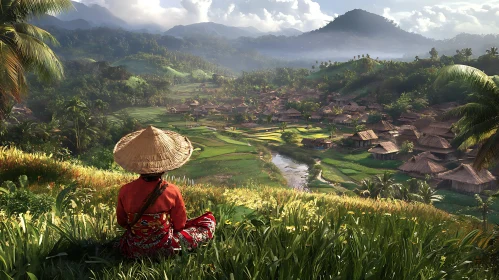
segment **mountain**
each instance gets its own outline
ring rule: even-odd
[[[286,36],[288,37],[293,36],[297,36],[303,34],[303,32],[299,30],[292,28],[282,28],[281,30],[276,32],[272,32],[268,33],[269,35],[280,36]]]
[[[93,27],[92,24],[85,20],[81,19],[66,21],[61,20],[53,16],[49,15],[45,15],[45,16],[39,18],[35,18],[30,21],[31,24],[42,27],[53,27],[65,29],[69,30],[84,29],[89,29]]]
[[[235,39],[239,37],[255,37],[260,35],[261,33],[259,30],[253,27],[247,28],[243,28],[228,26],[221,24],[210,22],[205,22],[203,23],[199,23],[187,25],[178,25],[165,32],[165,35],[184,38],[185,37],[208,36],[223,37],[229,39]]]
[[[207,36],[223,37],[227,39],[236,39],[240,37],[247,37],[254,38],[267,35],[280,36],[296,36],[304,33],[294,28],[285,28],[279,31],[273,32],[263,32],[254,27],[239,27],[229,26],[212,22],[205,22],[203,23],[199,23],[187,25],[178,25],[165,32],[166,35],[182,38],[186,37]]]
[[[368,53],[374,57],[402,58],[405,53],[412,52],[428,51],[436,42],[418,34],[407,32],[400,28],[391,21],[381,16],[362,10],[352,10],[337,18],[322,28],[296,36],[284,38],[273,36],[266,36],[258,38],[241,38],[237,39],[239,48],[253,49],[270,56],[288,59],[328,59],[344,61],[350,59],[355,55]]]
[[[77,2],[72,1],[73,4],[76,10],[74,10],[57,15],[57,18],[64,21],[70,21],[77,20],[81,19],[91,23],[96,26],[103,26],[115,28],[129,28],[128,24],[123,20],[115,16],[106,8],[95,4],[87,6],[87,5]]]

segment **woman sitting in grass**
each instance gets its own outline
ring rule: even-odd
[[[120,240],[119,247],[122,252],[127,258],[168,256],[182,249],[191,250],[212,239],[215,231],[216,220],[210,212],[194,219],[187,220],[184,202],[178,187],[162,180],[162,175],[166,172],[180,167],[186,163],[192,154],[193,148],[188,139],[174,132],[161,130],[151,126],[147,128],[127,135],[118,142],[114,150],[115,161],[128,171],[140,174],[140,178],[122,187],[119,193],[117,208],[117,222],[127,230]]]

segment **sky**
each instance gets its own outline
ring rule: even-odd
[[[438,39],[450,38],[460,33],[486,34],[499,33],[499,0],[442,0],[438,1],[424,0],[77,0],[86,4],[98,4],[106,7],[117,16],[132,24],[146,24],[153,23],[161,26],[165,30],[179,24],[189,24],[208,21],[235,26],[252,26],[264,31],[277,31],[283,28],[294,28],[305,32],[322,27],[339,15],[353,9],[360,8],[383,16],[395,21],[402,29]]]

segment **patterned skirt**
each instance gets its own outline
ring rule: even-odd
[[[183,230],[177,232],[173,230],[173,226],[169,221],[169,217],[168,213],[149,214],[144,214],[134,227],[127,229],[120,240],[119,247],[122,254],[128,258],[169,256],[180,250],[185,250],[189,251],[193,250],[212,239],[215,232],[216,220],[210,211],[201,216],[193,219],[188,219]],[[129,221],[133,220],[133,214],[128,214]]]

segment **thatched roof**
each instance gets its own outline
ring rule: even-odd
[[[432,148],[445,149],[451,149],[452,147],[449,142],[445,139],[439,136],[433,135],[426,135],[418,139],[418,141],[419,145],[428,147]]]
[[[341,123],[351,123],[352,121],[352,116],[347,114],[342,114],[337,116],[336,116],[333,118],[334,122]]]
[[[420,130],[429,126],[434,120],[433,118],[428,117],[424,117],[417,120],[413,123],[416,128]]]
[[[400,117],[400,118],[407,119],[414,119],[414,120],[419,118],[419,115],[415,113],[411,112],[403,112]]]
[[[399,151],[399,149],[395,143],[387,141],[388,142],[382,142],[377,145],[374,147],[368,150],[368,152],[378,154],[390,154],[395,153]]]
[[[410,173],[412,172],[422,174],[434,174],[442,172],[447,171],[447,169],[441,165],[435,162],[428,158],[424,157],[412,157],[411,159],[399,167],[399,170]]]
[[[243,103],[239,104],[236,108],[245,108],[249,107],[247,104]]]
[[[446,123],[433,123],[428,126],[422,129],[423,134],[436,135],[441,136],[447,138],[454,138],[455,134],[452,132],[450,128],[451,128],[452,124]]]
[[[462,164],[455,169],[439,174],[438,178],[446,180],[450,180],[468,184],[479,185],[488,183],[497,179],[487,170],[485,169],[478,171],[474,169],[471,165],[467,164]]]
[[[301,115],[301,113],[297,110],[293,108],[291,108],[286,111],[282,113],[285,114],[289,114],[287,115],[292,114],[297,114]]]
[[[442,161],[439,158],[434,155],[429,151],[425,151],[427,152],[423,152],[415,156],[416,160],[417,159],[427,158],[434,161]]]
[[[400,132],[401,137],[402,136],[411,137],[416,138],[416,139],[420,137],[420,133],[415,129],[405,129]]]
[[[374,132],[373,130],[367,130],[365,131],[361,131],[354,134],[351,138],[351,139],[356,140],[368,141],[369,140],[374,140],[378,139],[378,137]]]
[[[390,131],[395,130],[395,126],[393,125],[389,122],[385,120],[382,120],[377,123],[373,124],[369,126],[372,130],[377,131],[383,132],[386,131]]]

